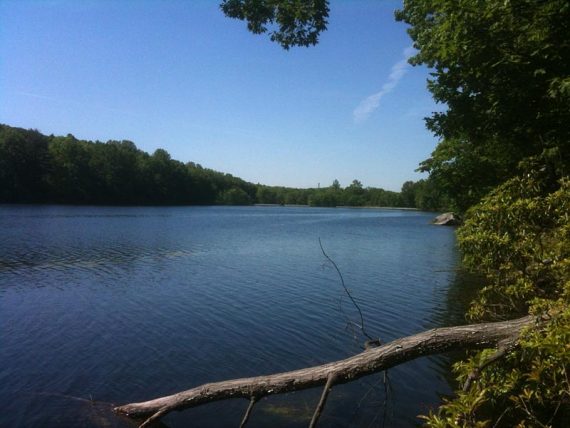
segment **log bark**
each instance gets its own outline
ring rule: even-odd
[[[264,376],[237,379],[205,384],[182,392],[144,402],[127,404],[114,408],[116,412],[135,418],[148,418],[141,426],[146,426],[172,411],[185,409],[210,402],[234,398],[260,399],[265,396],[307,389],[326,384],[329,379],[334,379],[334,385],[346,383],[367,375],[382,371],[419,357],[462,349],[490,348],[508,342],[516,342],[522,329],[537,322],[536,317],[528,316],[516,320],[432,329],[410,336],[398,339],[379,347],[369,349],[349,358],[317,366]]]

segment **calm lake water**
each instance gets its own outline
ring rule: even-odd
[[[285,371],[344,358],[359,352],[364,339],[347,325],[347,320],[358,321],[358,315],[344,294],[336,272],[321,254],[318,238],[340,269],[348,286],[361,306],[368,332],[386,341],[433,327],[463,322],[464,301],[471,285],[455,268],[459,264],[453,229],[429,225],[433,214],[409,211],[361,209],[324,209],[295,207],[124,207],[0,206],[0,399],[3,404],[0,427],[120,427],[133,425],[110,412],[111,404],[145,400],[187,389],[205,382]],[[387,426],[415,426],[417,416],[439,402],[441,394],[450,394],[446,357],[423,358],[389,370],[390,392],[386,406],[381,374],[334,388],[321,420],[324,427],[380,426],[385,413]],[[321,389],[268,398],[256,405],[249,426],[307,426]],[[232,400],[169,415],[163,420],[167,427],[206,426],[238,426],[248,401]]]

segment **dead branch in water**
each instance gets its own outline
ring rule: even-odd
[[[253,403],[266,396],[301,390],[326,385],[314,416],[318,419],[330,390],[335,385],[349,382],[370,374],[376,373],[423,356],[437,354],[455,350],[488,348],[500,346],[506,342],[515,343],[522,329],[533,325],[537,319],[531,315],[516,320],[432,329],[410,336],[398,339],[384,345],[366,350],[349,358],[317,366],[264,376],[237,379],[205,384],[182,392],[144,402],[128,404],[114,408],[115,412],[135,418],[147,418],[140,427],[145,427],[172,411],[177,411],[211,402],[235,398],[245,398]],[[243,423],[247,421],[253,407],[251,403]]]

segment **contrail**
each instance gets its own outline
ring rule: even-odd
[[[403,50],[403,58],[392,66],[390,74],[386,82],[382,86],[379,92],[373,94],[364,99],[355,109],[353,112],[354,123],[360,123],[366,120],[379,105],[381,98],[392,91],[395,88],[406,73],[409,67],[408,58],[413,55],[415,51],[411,46]]]

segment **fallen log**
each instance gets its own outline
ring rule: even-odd
[[[140,427],[145,427],[172,411],[185,409],[210,402],[234,398],[246,398],[251,401],[242,424],[247,421],[255,403],[262,397],[325,385],[325,390],[315,413],[313,425],[320,414],[329,390],[335,385],[349,382],[364,376],[382,371],[422,356],[437,354],[454,350],[499,347],[503,348],[516,342],[522,329],[537,322],[536,317],[528,316],[519,319],[500,322],[475,324],[433,329],[395,340],[379,347],[369,349],[349,358],[317,366],[264,376],[237,379],[205,384],[182,392],[144,402],[126,404],[115,408],[114,411],[135,418],[147,418]]]

